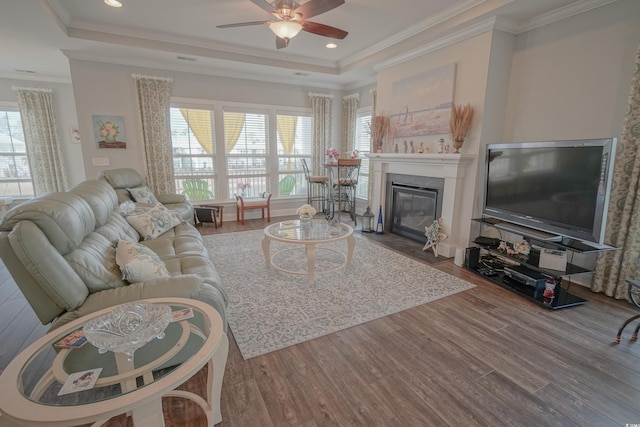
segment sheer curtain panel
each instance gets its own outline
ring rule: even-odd
[[[18,102],[23,126],[27,155],[31,171],[31,175],[34,187],[34,192],[36,196],[47,193],[59,191],[66,191],[68,186],[67,176],[57,132],[53,106],[53,98],[51,89],[14,87],[17,93]]]

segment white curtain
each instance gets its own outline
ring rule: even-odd
[[[66,191],[68,187],[67,174],[64,164],[54,116],[52,91],[50,89],[13,87],[17,93],[18,103],[24,132],[26,148],[35,195],[59,191]]]
[[[133,74],[136,85],[138,103],[146,165],[146,181],[151,191],[157,194],[171,194],[176,192],[174,177],[173,158],[170,131],[170,101],[171,79],[166,78]]]
[[[328,94],[308,93],[311,100],[313,116],[313,140],[312,163],[312,175],[321,175],[321,163],[324,159],[326,149],[331,148],[332,138],[331,139],[332,123],[332,104],[333,96]]]
[[[355,93],[344,97],[342,101],[342,146],[341,148],[342,152],[346,153],[355,149],[355,135],[358,105],[359,101],[359,94]]]
[[[378,114],[377,113],[376,107],[377,109],[377,89],[373,88],[375,89],[371,89],[370,92],[372,95],[372,99],[373,99],[372,103],[373,111],[372,117]]]

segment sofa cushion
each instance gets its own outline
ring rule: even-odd
[[[90,293],[122,286],[127,285],[122,278],[120,269],[116,263],[116,251],[113,242],[108,239],[97,232],[93,232],[86,238],[79,248],[66,255],[65,259],[86,285]]]
[[[93,211],[96,223],[96,227],[100,227],[108,222],[111,215],[117,202],[117,196],[114,189],[107,182],[96,180],[89,180],[81,183],[69,190],[69,193],[76,194],[84,199],[89,205]]]
[[[158,204],[145,212],[135,215],[128,215],[126,218],[127,222],[133,226],[138,232],[143,240],[147,240],[156,238],[181,223],[177,216],[161,204]]]
[[[148,187],[144,186],[132,188],[126,188],[134,202],[150,204],[154,205],[158,203],[158,200]]]
[[[164,263],[157,254],[147,247],[137,243],[133,243],[125,240],[120,240],[117,245],[115,259],[122,273],[122,278],[132,283],[139,282],[143,282],[163,278],[171,276],[170,275]]]

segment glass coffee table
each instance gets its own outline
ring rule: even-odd
[[[123,353],[101,352],[88,341],[78,347],[59,348],[61,341],[77,333],[90,320],[111,312],[113,306],[80,318],[50,332],[27,348],[10,363],[0,377],[0,389],[3,395],[0,401],[0,426],[72,426],[91,423],[98,427],[112,417],[124,413],[130,413],[134,426],[164,426],[162,397],[173,396],[191,400],[200,406],[206,415],[208,427],[221,422],[220,401],[222,382],[228,350],[228,340],[223,331],[222,319],[216,310],[208,304],[191,299],[175,298],[154,298],[145,301],[155,304],[168,304],[174,314],[184,314],[168,325],[163,339],[154,339],[135,351],[132,361]],[[207,364],[207,398],[176,388],[194,375]],[[91,379],[96,383],[87,384]]]
[[[318,245],[331,243],[337,241],[346,240],[346,254],[329,248],[323,247],[319,248],[342,255],[343,264],[317,273],[325,274],[350,266],[355,244],[355,239],[353,235],[353,228],[346,224],[338,223],[330,226],[326,220],[313,220],[309,221],[289,220],[268,226],[264,230],[264,237],[262,243],[263,252],[267,266],[292,274],[307,274],[309,287],[313,285],[315,277],[316,250]],[[304,245],[307,264],[306,270],[298,271],[282,267],[273,261],[275,257],[291,250],[296,250],[301,248],[290,248],[278,251],[273,254],[270,253],[270,241],[274,241],[296,245]]]

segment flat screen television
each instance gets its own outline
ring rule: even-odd
[[[554,235],[603,245],[607,211],[615,154],[616,138],[597,139],[489,144],[486,149],[485,191],[483,209],[483,215]]]

